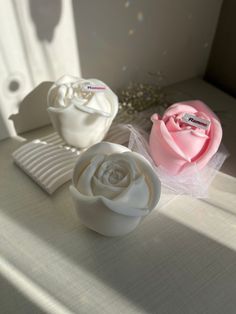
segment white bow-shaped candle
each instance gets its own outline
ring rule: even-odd
[[[55,129],[63,139],[66,142],[70,145],[83,149],[101,141],[105,136],[118,110],[118,98],[106,84],[98,80],[94,79],[86,80],[71,76],[64,76],[53,84],[48,93],[48,110],[50,118]]]
[[[117,236],[125,234],[131,231],[138,225],[142,218],[146,216],[156,207],[160,197],[161,184],[152,167],[146,159],[140,155],[131,151],[126,147],[116,144],[106,142],[102,142],[91,147],[85,152],[81,154],[76,165],[75,165],[72,182],[70,189],[77,213],[82,223],[89,228],[107,236]]]

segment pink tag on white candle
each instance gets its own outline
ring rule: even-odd
[[[89,83],[86,83],[82,85],[82,89],[85,91],[94,92],[103,92],[108,89],[107,88],[105,85],[103,85],[93,84]]]
[[[207,130],[210,124],[210,121],[202,118],[200,118],[194,115],[188,114],[187,113],[182,117],[182,121],[186,123],[195,127],[200,128],[206,130]]]

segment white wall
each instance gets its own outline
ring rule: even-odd
[[[14,0],[8,1],[0,0],[0,139],[27,130],[49,123],[45,99],[49,83],[42,84],[30,93],[40,82],[54,80],[65,73],[76,75],[81,75],[87,78],[94,77],[104,80],[115,89],[125,86],[131,81],[158,82],[159,72],[164,79],[164,84],[168,84],[204,74],[210,49],[214,34],[222,0],[101,0]]]
[[[69,72],[75,75],[80,75],[79,58],[77,48],[72,9],[72,0],[8,0],[10,1],[0,0],[0,139],[9,136],[13,136],[17,133],[41,126],[50,123],[46,111],[46,95],[49,83],[37,86],[45,81],[53,81],[66,72]],[[36,87],[36,91],[27,96]]]
[[[205,70],[221,6],[222,0],[133,0],[128,1],[106,0],[93,1],[95,0],[78,1],[74,0],[74,12],[80,55],[82,74],[87,77],[99,77],[116,88],[123,86],[131,80],[150,80],[148,73],[156,73],[161,72],[165,78],[165,85],[189,78],[203,75]]]
[[[236,21],[235,17],[236,7],[236,0],[228,0],[223,2],[223,3],[217,29],[208,64],[205,78],[211,83],[221,89],[230,94],[236,99],[236,78],[235,74],[236,68],[236,32],[235,34],[236,26]]]

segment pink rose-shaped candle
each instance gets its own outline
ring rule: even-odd
[[[175,103],[166,110],[162,118],[155,114],[151,117],[153,124],[149,141],[150,147],[150,151],[152,158],[157,166],[160,166],[166,170],[172,175],[176,175],[180,173],[184,170],[194,165],[196,165],[199,170],[203,168],[217,151],[219,147],[222,137],[222,129],[218,118],[204,103],[198,100]]]

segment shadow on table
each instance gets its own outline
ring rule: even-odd
[[[31,314],[44,314],[46,313],[42,310],[36,305],[28,299],[15,287],[11,284],[4,277],[0,276],[0,310],[2,314],[14,314],[18,313]]]
[[[70,219],[66,209],[59,206],[42,219],[43,213],[40,219],[34,219],[34,214],[27,213],[27,219],[19,214],[16,222],[28,229],[67,259],[74,265],[93,275],[124,298],[146,313],[173,313],[177,314],[190,313],[234,313],[236,302],[234,295],[236,287],[236,252],[197,232],[177,222],[162,214],[154,214],[147,218],[133,233],[121,238],[108,238],[100,236],[80,225],[79,221]],[[56,196],[58,203],[64,205],[61,195],[65,195],[62,190],[68,187],[64,187]],[[10,211],[6,211],[10,215]]]
[[[236,288],[236,252],[204,235],[166,216],[164,208],[160,214],[156,211],[146,218],[140,226],[133,232],[126,236],[118,238],[106,238],[86,229],[74,215],[72,201],[70,197],[67,184],[61,187],[51,198],[44,192],[16,167],[12,166],[12,160],[5,160],[2,175],[4,179],[0,195],[1,211],[22,228],[29,231],[49,247],[58,252],[75,267],[93,275],[108,287],[116,291],[119,296],[132,303],[142,311],[146,313],[173,313],[177,314],[192,313],[228,313],[235,313],[236,300],[234,292]],[[77,285],[82,289],[78,282],[73,282],[72,286]],[[5,151],[7,151],[8,140],[6,143]],[[46,259],[50,264],[50,256]],[[91,294],[95,292],[91,286]],[[62,285],[64,281],[56,283]],[[225,226],[227,233],[227,224]]]
[[[107,285],[146,313],[173,313],[177,314],[190,313],[234,313],[236,302],[232,292],[236,290],[236,252],[177,222],[162,214],[150,218],[131,234],[123,238],[109,239],[97,236],[92,232],[83,230],[82,233],[78,230],[79,238],[82,234],[84,244],[83,249],[78,251],[76,243],[69,249],[64,248],[65,255],[71,258],[78,265],[94,275]]]

